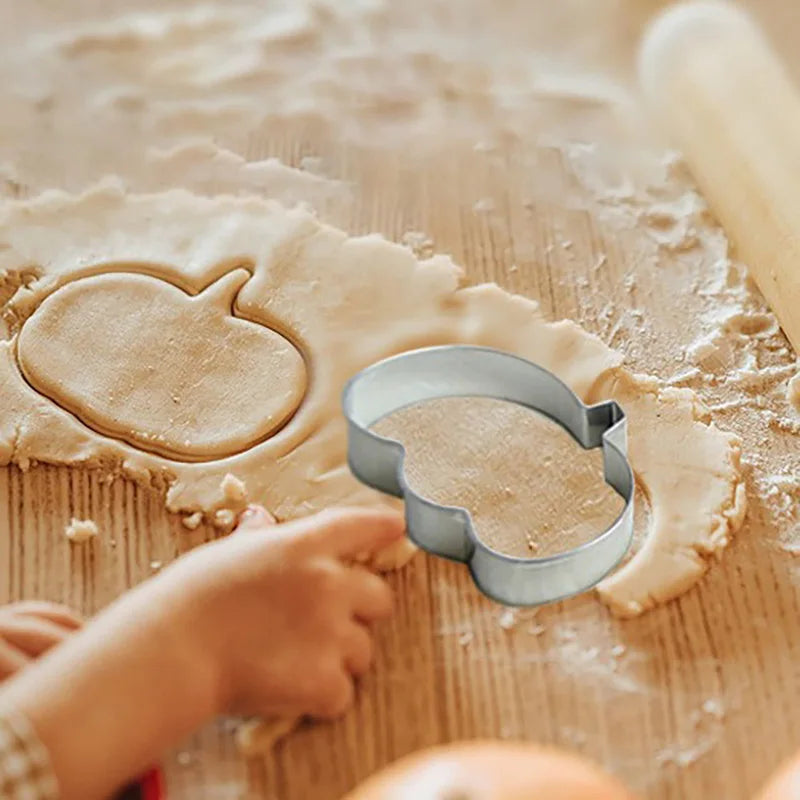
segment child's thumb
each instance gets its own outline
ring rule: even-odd
[[[251,530],[256,530],[276,524],[275,518],[266,509],[259,505],[251,504],[241,513],[236,531]]]

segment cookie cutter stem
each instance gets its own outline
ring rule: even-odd
[[[343,409],[348,422],[348,460],[351,471],[360,481],[383,492],[404,499],[408,536],[420,547],[430,553],[467,564],[478,588],[491,598],[506,605],[530,606],[553,602],[582,592],[596,584],[622,560],[632,541],[634,480],[627,458],[626,419],[621,407],[612,400],[588,407],[556,376],[534,363],[508,353],[484,347],[451,345],[412,350],[371,365],[350,380],[343,391]],[[583,448],[603,447],[604,479],[625,501],[624,509],[610,527],[594,539],[568,551],[538,558],[521,558],[497,552],[479,539],[467,509],[441,505],[423,497],[408,485],[403,469],[405,450],[402,444],[373,432],[370,428],[383,417],[409,406],[441,397],[487,397],[507,401],[535,410],[562,426]]]

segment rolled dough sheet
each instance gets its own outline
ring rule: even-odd
[[[51,191],[32,201],[8,203],[0,212],[0,270],[15,291],[4,307],[8,338],[0,342],[0,462],[27,466],[36,461],[102,468],[166,490],[167,508],[188,514],[224,507],[223,479],[229,472],[245,482],[251,499],[262,502],[279,519],[299,517],[333,504],[382,504],[388,500],[356,482],[347,469],[345,428],[339,394],[346,379],[375,360],[418,346],[447,343],[472,343],[495,347],[524,356],[553,371],[586,401],[616,396],[626,408],[631,422],[631,461],[654,509],[648,543],[600,589],[602,598],[618,613],[634,614],[681,593],[704,572],[707,554],[721,552],[742,520],[744,503],[737,438],[711,425],[692,391],[663,389],[654,378],[630,375],[621,365],[622,356],[572,322],[546,322],[533,301],[506,292],[491,284],[460,289],[461,271],[445,256],[419,260],[408,250],[376,236],[352,237],[320,222],[309,212],[254,198],[198,197],[182,190],[150,195],[128,195],[110,181],[77,196]],[[54,328],[52,345],[63,355],[64,384],[47,368],[48,384],[26,382],[20,367],[27,330],[64,291],[80,296],[99,280],[130,282],[129,275],[148,275],[153,293],[131,302],[128,288],[120,294],[119,306],[106,305],[107,330],[130,341],[130,348],[98,348],[87,352],[72,326],[84,324],[70,316],[69,328]],[[129,377],[151,368],[167,386],[177,378],[163,369],[182,360],[193,365],[198,384],[180,388],[193,410],[192,434],[216,448],[214,455],[177,453],[181,424],[170,404],[133,404],[124,425],[96,424],[122,386],[137,394]],[[204,325],[200,315],[193,319],[192,336],[168,336],[158,304],[167,283],[180,290],[183,305],[241,266],[250,274],[230,300],[230,319]],[[258,334],[278,343],[279,364],[269,375],[268,389],[258,369],[241,369],[245,354],[205,340],[243,319],[266,330]],[[263,438],[264,420],[257,416],[244,436],[235,424],[243,398],[261,413],[278,398],[274,414],[291,416]],[[284,340],[302,355],[304,373]],[[143,435],[165,447],[145,447]],[[195,348],[209,355],[195,364]]]

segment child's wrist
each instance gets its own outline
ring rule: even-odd
[[[198,726],[221,712],[224,701],[219,666],[211,651],[198,633],[197,610],[192,598],[176,597],[171,591],[161,592],[155,583],[149,588],[153,595],[143,598],[141,610],[146,619],[145,623],[150,629],[148,638],[152,653],[149,658],[163,676],[176,676],[174,703],[185,709],[193,718],[193,725]]]
[[[190,703],[197,717],[197,726],[224,711],[225,705],[224,681],[217,661],[201,642],[192,637],[178,634],[173,640],[171,647],[171,664],[167,667],[182,676],[182,687],[181,695],[185,703]]]

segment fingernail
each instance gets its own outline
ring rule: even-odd
[[[275,517],[263,507],[256,504],[252,504],[245,509],[239,516],[239,525],[254,525],[269,526],[276,523]]]
[[[264,513],[263,509],[258,506],[252,505],[246,508],[241,514],[239,518],[240,525],[241,524],[252,522]]]

